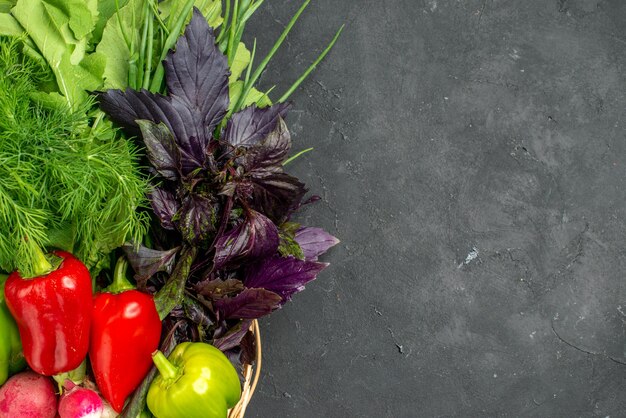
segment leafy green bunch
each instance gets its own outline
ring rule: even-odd
[[[50,81],[50,71],[20,52],[19,39],[1,38],[0,43],[0,269],[8,272],[18,269],[24,277],[32,277],[44,272],[51,266],[43,256],[42,249],[48,247],[60,248],[74,253],[93,271],[100,270],[112,250],[129,238],[140,239],[146,230],[146,215],[136,211],[143,203],[146,182],[138,175],[137,150],[130,142],[115,137],[115,132],[102,121],[102,112],[90,113],[88,100],[75,112],[66,107],[47,108],[31,99],[31,95],[40,85]]]
[[[246,23],[266,0],[0,0],[1,71],[0,80],[0,218],[0,269],[10,271],[16,268],[29,277],[50,268],[42,253],[45,248],[56,247],[72,251],[96,273],[106,264],[108,253],[129,240],[141,243],[147,224],[146,214],[139,211],[148,189],[146,175],[139,169],[137,149],[115,129],[109,119],[94,106],[92,92],[110,89],[136,89],[167,95],[164,61],[189,23],[194,7],[200,11],[210,26],[216,29],[218,50],[226,56],[230,73],[228,77],[228,108],[219,129],[224,129],[233,115],[252,104],[262,109],[272,105],[268,91],[262,92],[255,87],[261,75],[310,1],[305,0],[267,55],[255,67],[256,39],[251,50],[241,41]],[[339,37],[342,27],[320,55],[276,102],[283,103],[328,53]]]

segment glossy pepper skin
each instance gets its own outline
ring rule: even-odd
[[[23,347],[24,357],[33,371],[46,376],[51,376],[74,370],[82,363],[88,353],[92,306],[92,284],[89,272],[82,262],[67,252],[57,251],[53,254],[60,258],[59,267],[49,273],[35,278],[24,279],[17,271],[8,276],[5,286],[5,300],[10,311],[17,323]]]
[[[158,418],[226,418],[228,410],[236,405],[241,396],[241,386],[237,371],[225,355],[218,349],[208,344],[185,342],[177,346],[168,359],[159,351],[154,354],[154,361],[160,373],[150,386],[147,398],[148,408]]]
[[[97,385],[103,396],[111,405],[116,412],[121,412],[127,397],[140,385],[152,366],[152,353],[159,347],[162,325],[152,296],[133,289],[124,276],[127,262],[121,258],[116,267],[114,282],[107,292],[97,294],[94,300],[90,350],[89,354]]]
[[[26,365],[22,352],[22,347],[17,326],[6,305],[4,299],[4,284],[6,280],[6,276],[0,277],[0,334],[2,337],[0,340],[0,385],[4,384],[8,377],[24,369]]]

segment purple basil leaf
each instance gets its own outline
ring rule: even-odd
[[[207,158],[206,151],[210,136],[202,122],[201,117],[195,109],[190,109],[184,101],[176,96],[170,96],[170,102],[173,108],[176,112],[171,115],[171,123],[179,129],[180,134],[175,133],[175,139],[181,151],[183,157],[182,164],[184,173],[187,174],[199,167],[203,166]]]
[[[146,148],[148,158],[153,167],[164,177],[169,180],[177,180],[179,177],[179,173],[181,165],[180,158],[180,153],[172,135],[168,128],[162,123],[157,124],[147,120],[137,120]]]
[[[305,284],[315,279],[318,273],[325,268],[329,264],[316,262],[300,260],[294,257],[284,257],[274,256],[263,260],[250,266],[247,270],[244,282],[247,287],[254,288],[263,288],[279,295],[283,298],[283,303],[291,299],[293,294],[304,289]]]
[[[177,40],[175,52],[170,52],[164,63],[166,74],[166,82],[169,94],[178,97],[186,103],[188,108],[193,109],[196,118],[206,130],[206,139],[210,138],[213,130],[225,115],[229,104],[228,79],[230,74],[227,58],[220,51],[215,42],[213,30],[197,8],[194,8],[192,17],[183,35]]]
[[[155,123],[163,122],[172,132],[175,137],[186,135],[186,129],[189,124],[174,124],[169,119],[176,120],[176,109],[171,105],[169,97],[150,92],[144,89],[136,91],[129,88],[124,91],[115,89],[108,90],[98,95],[101,109],[108,114],[113,121],[122,126],[131,130],[132,133],[136,134],[140,132],[136,120],[149,120]]]
[[[223,352],[228,359],[236,370],[239,378],[240,384],[244,385],[244,377],[245,373],[244,366],[242,362],[242,350],[240,346],[236,347]],[[246,333],[240,342],[240,345],[244,341]]]
[[[255,170],[251,172],[252,191],[253,197],[249,205],[256,210],[263,213],[277,224],[282,223],[289,214],[299,207],[301,201],[306,192],[305,185],[296,178],[282,172],[282,169],[270,169]]]
[[[135,121],[141,119],[149,120],[154,122],[165,121],[166,117],[160,109],[156,102],[166,98],[162,96],[153,94],[145,90],[136,91],[129,88],[124,91],[116,89],[111,89],[98,94],[100,108],[116,123],[130,130],[134,134],[139,134],[139,128]]]
[[[126,244],[122,247],[135,273],[135,277],[139,288],[145,288],[146,283],[155,273],[163,271],[171,274],[174,265],[175,257],[181,247],[176,247],[166,251],[162,251],[151,249],[141,245],[137,248],[134,244]]]
[[[244,336],[240,342],[241,348],[241,354],[240,359],[243,364],[253,364],[256,360],[256,340],[254,334],[249,330]]]
[[[196,244],[208,238],[211,233],[215,232],[216,210],[214,203],[210,199],[197,195],[188,195],[184,200],[177,219],[177,226],[183,237],[187,242]]]
[[[287,127],[283,119],[279,117],[276,128],[272,131],[257,145],[249,147],[241,157],[237,158],[237,163],[243,166],[246,171],[261,168],[273,166],[280,166],[285,159],[291,147],[291,138]]]
[[[234,147],[249,147],[257,144],[266,137],[269,133],[275,129],[279,118],[284,118],[290,105],[285,103],[280,103],[264,108],[258,108],[253,105],[239,112],[233,114],[227,125],[225,132],[225,141]]]
[[[182,307],[185,314],[185,317],[192,321],[193,323],[202,328],[207,328],[214,324],[214,320],[210,317],[210,312],[207,308],[200,303],[190,297],[185,297],[183,301]]]
[[[195,288],[198,293],[210,300],[218,300],[228,296],[234,295],[244,290],[244,285],[240,280],[232,279],[223,280],[219,279],[209,280],[198,283]]]
[[[243,338],[249,330],[252,323],[252,320],[245,319],[232,328],[223,336],[214,340],[212,344],[213,345],[222,351],[226,351],[233,348],[238,346]]]
[[[235,181],[229,181],[225,184],[224,184],[219,192],[220,195],[227,196],[233,196],[237,190],[239,185],[239,183]]]
[[[326,252],[326,251],[340,242],[337,238],[329,234],[320,228],[310,227],[304,227],[297,230],[295,234],[295,240],[301,248],[305,258],[308,261],[317,261],[318,257]]]
[[[197,168],[202,166],[206,158],[206,147],[208,140],[205,136],[205,128],[197,121],[195,112],[187,107],[186,102],[179,98],[162,96],[145,90],[137,91],[128,88],[126,91],[112,90],[99,94],[100,106],[111,118],[116,123],[130,130],[131,135],[140,133],[136,120],[148,120],[155,123],[163,123],[172,133],[180,151],[182,171],[185,175]]]
[[[279,244],[279,238],[278,229],[272,221],[260,213],[253,210],[249,210],[244,221],[233,229],[220,237],[215,244],[216,250],[214,258],[214,265],[216,269],[220,269],[229,264],[239,263],[245,260],[252,260],[268,256],[275,253]]]
[[[214,129],[224,116],[229,105],[228,86],[229,71],[226,58],[216,46],[213,31],[196,8],[183,36],[178,39],[175,52],[169,52],[164,64],[169,95],[164,96],[143,90],[139,91],[128,89],[123,92],[119,90],[110,90],[99,95],[101,109],[108,113],[113,121],[129,129],[136,134],[138,130],[137,119],[145,119],[157,123],[163,122],[172,133],[180,150],[182,174],[186,175],[203,166],[207,158],[207,148]]]
[[[149,195],[150,202],[154,213],[158,217],[163,228],[169,230],[175,230],[175,226],[173,222],[173,218],[180,209],[180,205],[174,194],[156,186]]]
[[[256,289],[246,289],[238,295],[234,297],[221,299],[214,302],[215,308],[220,311],[222,319],[233,319],[237,318],[246,319],[256,319],[269,314],[280,307],[282,297],[275,293],[268,290],[255,288]]]

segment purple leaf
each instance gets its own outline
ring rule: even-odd
[[[275,293],[265,289],[253,288],[255,289],[246,289],[237,296],[230,298],[225,298],[215,301],[213,306],[221,312],[221,318],[226,319],[242,318],[243,319],[256,319],[269,314],[280,307],[282,297]]]
[[[222,119],[228,107],[228,81],[229,71],[226,58],[217,48],[213,31],[196,8],[183,36],[178,39],[175,52],[170,52],[164,64],[169,95],[164,96],[144,90],[136,91],[129,89],[123,92],[119,90],[110,90],[99,95],[100,107],[110,116],[113,121],[129,129],[136,134],[138,130],[137,119],[144,119],[157,123],[163,122],[172,133],[180,150],[182,174],[186,175],[203,166],[207,158],[207,147],[213,131]]]
[[[273,169],[269,169],[255,170],[250,173],[253,192],[252,190],[253,197],[250,202],[250,206],[256,210],[265,214],[273,221],[277,224],[282,223],[289,214],[299,207],[301,201],[306,192],[305,185],[296,178],[282,172],[282,169]]]
[[[248,210],[245,221],[219,238],[216,243],[216,250],[214,258],[214,264],[216,269],[220,269],[229,264],[239,263],[245,260],[252,260],[268,256],[275,253],[279,244],[279,236],[278,229],[272,221],[260,213],[253,210]]]
[[[197,168],[202,166],[206,158],[206,147],[208,140],[205,136],[204,128],[196,118],[196,114],[190,109],[182,99],[154,94],[146,90],[137,91],[129,89],[123,92],[119,90],[109,90],[99,96],[101,108],[110,116],[113,121],[122,126],[129,129],[131,134],[136,134],[140,133],[137,120],[148,120],[152,122],[165,124],[172,134],[180,150],[182,170],[185,175]]]
[[[180,215],[177,220],[177,226],[183,237],[187,242],[196,244],[203,241],[208,238],[211,233],[215,232],[216,210],[214,203],[210,199],[197,195],[188,195],[184,200],[181,208],[179,212]]]
[[[310,227],[304,227],[297,230],[295,234],[295,240],[303,251],[304,256],[307,261],[317,261],[318,257],[326,252],[326,251],[340,242],[337,238],[329,234],[320,228]]]
[[[223,336],[214,340],[212,344],[214,346],[222,351],[226,351],[233,348],[238,346],[243,338],[249,330],[253,320],[245,319],[238,324],[232,328]]]
[[[228,350],[223,353],[228,359],[238,372],[238,376],[240,381],[240,384],[244,385],[244,376],[245,372],[244,367],[242,361],[242,350],[241,345],[244,341],[249,332],[244,335],[244,336],[241,340],[238,346]]]
[[[266,137],[269,133],[275,129],[279,118],[284,118],[290,105],[284,103],[280,103],[266,108],[258,108],[254,105],[234,114],[227,124],[225,132],[225,141],[234,147],[249,147],[257,144]]]
[[[279,295],[283,298],[283,303],[291,299],[293,294],[304,289],[305,284],[315,279],[318,273],[325,268],[329,264],[316,262],[299,260],[294,257],[284,257],[276,256],[264,259],[248,268],[244,282],[247,287],[254,288],[263,288]]]
[[[194,110],[208,133],[208,137],[226,113],[229,104],[228,85],[228,78],[230,74],[227,58],[220,51],[215,42],[213,30],[197,8],[194,8],[193,15],[182,37],[178,39],[175,52],[170,52],[164,63],[166,74],[166,82],[169,94],[181,98],[189,108]]]
[[[195,300],[190,297],[185,297],[182,306],[185,316],[190,320],[196,325],[202,328],[207,328],[214,324],[214,320],[211,318],[209,309],[205,306],[199,302]]]
[[[130,128],[135,135],[140,131],[135,121],[141,119],[149,120],[155,122],[163,121],[171,129],[170,125],[166,120],[167,118],[156,102],[167,101],[163,96],[153,94],[145,90],[136,91],[129,88],[124,91],[113,89],[98,94],[100,107],[116,123],[126,128]]]
[[[198,293],[210,300],[218,300],[228,296],[234,295],[244,290],[244,285],[240,280],[232,279],[220,280],[222,279],[216,279],[214,280],[209,280],[198,283],[195,288]]]
[[[128,259],[128,260],[136,274],[134,276],[140,288],[145,288],[146,283],[155,273],[163,271],[171,274],[174,265],[175,257],[180,248],[176,247],[166,251],[162,251],[151,249],[141,245],[137,248],[131,244],[126,244],[122,247]]]
[[[179,178],[180,162],[180,153],[172,135],[168,128],[162,123],[157,124],[147,120],[137,120],[146,148],[148,158],[153,167],[164,177],[169,180],[176,180]]]
[[[241,346],[241,354],[240,359],[243,364],[252,364],[256,359],[256,340],[254,334],[250,331],[247,332],[240,342]]]
[[[259,144],[249,147],[242,156],[237,158],[237,162],[244,167],[246,171],[273,166],[280,166],[286,157],[291,147],[291,138],[287,127],[283,119],[279,117],[275,129],[268,134]]]
[[[149,195],[150,202],[154,213],[158,217],[163,228],[169,230],[175,230],[175,226],[173,222],[173,218],[180,209],[180,204],[173,193],[172,193],[156,186]]]

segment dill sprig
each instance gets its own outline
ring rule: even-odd
[[[27,278],[38,274],[36,261],[41,249],[55,247],[71,251],[94,272],[98,271],[108,259],[108,254],[127,240],[141,241],[147,227],[147,214],[137,209],[144,206],[147,183],[139,171],[138,150],[132,143],[119,136],[100,111],[91,111],[92,103],[87,102],[78,110],[44,108],[31,99],[31,93],[50,77],[49,72],[20,53],[18,40],[0,39],[0,269],[8,272],[17,269]]]

